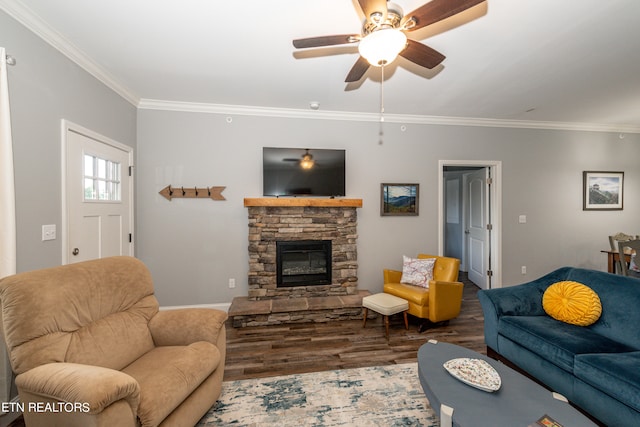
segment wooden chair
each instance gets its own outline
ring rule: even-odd
[[[634,265],[637,266],[637,263],[640,262],[640,257],[637,255],[640,254],[640,240],[636,239],[635,240],[623,241],[618,241],[618,251],[620,255],[620,271],[622,275],[627,276],[636,277],[640,278],[640,272],[634,269]],[[631,260],[628,266],[624,259],[624,249],[629,247],[632,251],[631,256]]]
[[[636,235],[630,235],[622,233],[616,233],[618,234],[608,236],[611,248],[611,251],[616,252],[618,251],[618,242],[623,241],[623,242],[631,240],[636,240],[640,239],[640,236]]]
[[[611,250],[613,252],[618,252],[618,242],[626,242],[630,240],[636,240],[640,239],[640,236],[636,235],[635,236],[626,234],[621,232],[617,233],[617,234],[608,236],[610,244]],[[622,271],[621,260],[617,260],[615,267],[615,271],[620,273]]]

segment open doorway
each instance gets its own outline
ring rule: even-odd
[[[461,270],[467,273],[469,279],[482,289],[502,287],[501,243],[501,161],[450,161],[440,160],[439,165],[439,251],[441,255],[454,257],[461,259]]]

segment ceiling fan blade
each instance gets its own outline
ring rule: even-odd
[[[437,22],[464,11],[487,0],[433,0],[420,7],[410,13],[405,14],[400,26],[404,26],[409,20],[415,21],[415,25],[407,27],[407,31],[413,31],[419,29]]]
[[[380,22],[384,22],[386,18],[387,12],[387,0],[358,0],[358,1],[367,21],[372,21],[371,16],[377,12],[381,13]]]
[[[439,52],[419,42],[408,39],[407,47],[399,53],[399,55],[418,65],[431,69],[440,64],[445,58],[445,56]]]
[[[328,46],[344,44],[350,43],[354,43],[360,40],[361,36],[358,34],[347,34],[345,35],[337,35],[323,36],[300,39],[293,40],[294,47],[299,48],[307,48]]]
[[[368,69],[370,65],[368,61],[364,58],[361,55],[351,69],[346,78],[345,81],[347,83],[355,82],[361,79]]]

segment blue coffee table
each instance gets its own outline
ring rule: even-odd
[[[564,400],[562,396],[555,394],[498,361],[468,349],[453,344],[430,341],[419,348],[418,354],[418,362],[419,378],[424,391],[433,409],[440,414],[441,427],[454,426],[492,427],[501,426],[528,426],[533,424],[546,414],[565,427],[584,427],[596,425]],[[494,392],[487,392],[466,384],[455,378],[443,367],[444,362],[457,358],[473,358],[486,360],[501,376],[501,388]]]

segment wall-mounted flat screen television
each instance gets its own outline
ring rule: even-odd
[[[263,196],[317,196],[340,197],[345,196],[345,149],[312,149],[263,147]]]

